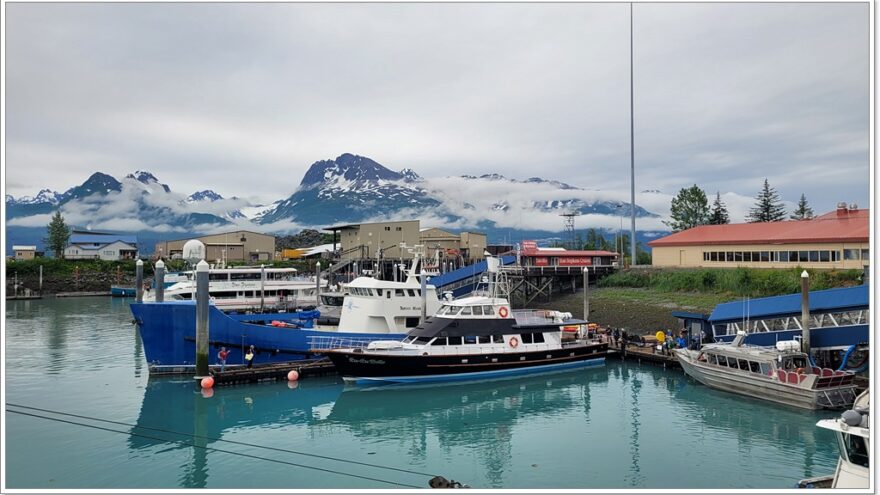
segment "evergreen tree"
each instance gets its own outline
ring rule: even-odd
[[[64,221],[60,211],[56,211],[47,227],[47,237],[44,241],[47,247],[53,251],[56,258],[63,258],[64,250],[70,237],[70,230]]]
[[[708,201],[705,192],[696,185],[690,187],[681,189],[676,197],[672,199],[671,206],[671,221],[663,221],[675,232],[689,229],[696,226],[708,223],[710,214],[709,210]]]
[[[781,221],[785,219],[786,215],[785,209],[781,202],[775,189],[771,188],[767,179],[765,177],[763,188],[757,197],[757,204],[750,210],[748,221],[753,223],[760,222],[770,222]]]
[[[721,201],[720,192],[716,192],[716,198],[713,204],[708,223],[715,225],[728,224],[730,223],[729,214],[725,204]]]
[[[802,193],[801,197],[798,203],[797,207],[793,213],[790,218],[794,220],[801,220],[810,219],[814,216],[813,210],[809,207],[806,199],[804,194]]]
[[[584,250],[594,250],[601,249],[603,236],[594,228],[591,228],[587,230],[586,241],[584,245]]]

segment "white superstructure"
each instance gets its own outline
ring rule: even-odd
[[[247,267],[237,268],[211,269],[209,273],[209,291],[212,304],[223,310],[232,310],[265,307],[309,305],[317,305],[315,277],[298,276],[296,268],[271,268]],[[167,287],[164,292],[164,300],[191,300],[195,291],[195,281],[191,272],[184,272],[185,279]],[[145,292],[144,302],[155,301],[155,290]],[[322,289],[327,287],[327,280],[321,280]],[[262,281],[262,270],[265,270],[265,281]]]

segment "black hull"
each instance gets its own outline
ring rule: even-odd
[[[607,352],[607,343],[568,345],[560,349],[523,352],[510,352],[486,354],[462,354],[437,356],[411,355],[398,355],[394,353],[361,352],[349,350],[332,350],[325,352],[342,376],[352,378],[425,377],[448,375],[484,374],[489,375],[496,372],[534,368],[544,368],[561,367],[586,361],[603,360]]]

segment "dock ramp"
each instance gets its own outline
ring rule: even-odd
[[[472,292],[480,282],[482,276],[487,272],[487,261],[483,261],[457,269],[428,279],[428,283],[436,287],[439,294],[450,290],[455,298]],[[516,256],[503,256],[500,258],[502,266],[514,264],[516,260]]]

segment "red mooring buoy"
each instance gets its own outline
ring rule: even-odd
[[[291,370],[288,374],[287,377],[288,381],[292,382],[297,381],[299,377],[299,373],[295,370]]]
[[[200,384],[203,389],[210,389],[214,386],[214,381],[213,377],[208,376],[210,377],[206,377],[201,380]]]

